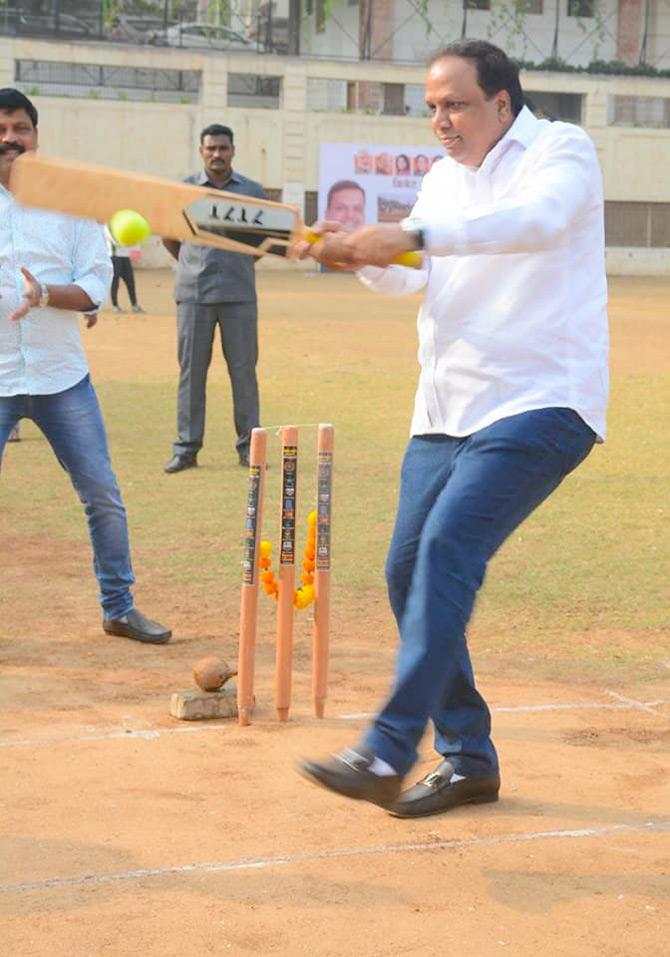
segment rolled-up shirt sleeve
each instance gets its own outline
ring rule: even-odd
[[[82,288],[96,306],[102,305],[106,299],[109,291],[113,272],[111,261],[105,240],[103,228],[98,223],[88,220],[79,220],[76,225],[75,238],[72,254],[72,282]]]
[[[369,288],[381,293],[398,296],[416,293],[423,289],[427,282],[430,270],[429,256],[425,256],[422,268],[415,268],[398,265],[391,265],[385,268],[373,266],[367,266],[357,271],[358,278]]]

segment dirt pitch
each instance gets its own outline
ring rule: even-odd
[[[265,634],[259,648],[256,723],[246,730],[228,722],[181,724],[168,717],[169,693],[189,685],[189,668],[221,635],[235,633],[235,592],[209,598],[147,578],[142,607],[159,608],[175,630],[175,642],[159,650],[101,636],[87,562],[78,545],[12,530],[3,537],[1,792],[3,847],[0,863],[1,953],[7,957],[198,957],[205,954],[388,957],[392,955],[512,954],[518,957],[665,957],[670,937],[670,694],[667,681],[627,679],[625,669],[607,686],[524,680],[501,671],[479,682],[494,711],[495,739],[501,753],[504,787],[501,803],[408,823],[328,795],[300,779],[293,767],[300,756],[326,753],[354,740],[368,712],[384,694],[393,659],[392,629],[387,620],[385,640],[378,638],[383,611],[370,618],[351,612],[335,622],[328,717],[321,723],[309,715],[307,624],[298,627],[293,717],[287,727],[274,724],[271,704],[272,642]],[[171,368],[174,346],[168,275],[141,276],[151,321],[124,325],[110,321],[88,340],[97,382],[133,374],[133,362],[149,380]],[[621,328],[613,369],[667,374],[668,345],[650,323],[651,347],[632,325]],[[620,287],[620,308],[640,294],[640,286]],[[417,776],[436,760],[427,738]],[[667,285],[657,289],[659,323],[668,306]],[[219,650],[233,658],[235,644],[228,636]],[[28,441],[7,454],[33,454]],[[272,291],[274,277],[264,275],[260,290]],[[313,309],[318,312],[321,293],[315,290]]]

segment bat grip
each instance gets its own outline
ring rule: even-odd
[[[393,264],[397,264],[416,269],[421,268],[423,264],[423,256],[421,252],[417,251],[407,251],[396,256],[393,260]],[[304,238],[309,244],[314,244],[321,238],[320,234],[316,233],[309,229],[305,229]]]

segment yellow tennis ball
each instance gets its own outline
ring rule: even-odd
[[[118,243],[125,246],[132,246],[144,242],[152,232],[148,221],[138,213],[128,209],[123,209],[116,212],[112,217],[109,224],[110,233]]]

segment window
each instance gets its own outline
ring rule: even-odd
[[[383,100],[382,113],[385,115],[405,115],[404,90],[404,84],[388,83],[383,83]]]
[[[670,248],[670,203],[654,203],[607,201],[605,205],[606,246],[656,248]]]
[[[595,15],[595,10],[596,0],[568,0],[567,11],[567,15],[571,17],[586,18],[593,18]]]
[[[670,128],[670,98],[664,97],[628,96],[611,96],[608,102],[608,121],[609,125],[655,128]]]
[[[228,77],[228,86],[227,105],[233,107],[244,107],[274,109],[280,109],[281,93],[281,77],[261,76],[254,74],[238,74],[230,73]]]
[[[583,96],[579,94],[558,93],[543,91],[526,91],[525,97],[527,106],[540,118],[546,118],[554,120],[560,120],[580,124],[582,120],[582,108]]]
[[[161,69],[51,61],[17,60],[15,64],[14,77],[18,87],[28,95],[75,96],[79,97],[92,96],[109,99],[153,100],[167,102],[197,102],[199,95],[201,75],[199,71],[187,70]]]
[[[469,10],[478,10],[489,11],[491,7],[491,0],[463,0],[463,8]]]
[[[543,4],[544,0],[527,0],[523,12],[529,14],[536,14],[540,15],[544,13]]]

